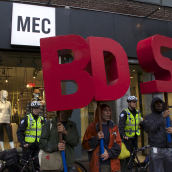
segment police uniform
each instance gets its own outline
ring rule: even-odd
[[[32,115],[34,114],[29,114],[22,119],[17,131],[17,133],[18,141],[23,145],[28,143],[32,145],[28,148],[28,153],[26,148],[22,148],[22,159],[27,160],[28,160],[29,156],[29,154],[33,157],[38,156],[39,150],[39,145],[38,145],[41,134],[42,128],[44,124],[44,120],[42,116]],[[33,162],[35,170],[39,170],[39,162],[37,157]]]
[[[140,134],[139,123],[140,125],[141,120],[141,116],[140,112],[135,109],[131,111],[129,108],[126,108],[125,110],[121,112],[119,119],[119,131],[122,139],[125,136],[129,137],[134,147],[137,149],[137,139]],[[132,149],[129,142],[130,141],[124,140],[124,142],[127,148],[131,153]]]

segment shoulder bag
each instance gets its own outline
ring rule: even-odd
[[[40,168],[40,170],[54,170],[63,171],[63,165],[61,153],[62,152],[58,151],[52,153],[43,151],[44,150],[40,150],[39,155],[38,153]],[[51,119],[50,120],[50,131],[52,127]]]

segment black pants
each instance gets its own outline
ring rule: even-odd
[[[136,150],[138,147],[138,136],[133,137],[135,138],[131,138],[130,137],[130,141],[129,140],[125,140],[127,139],[123,140],[123,141],[126,147],[131,154],[133,150],[132,147],[132,145],[133,145],[133,146]],[[131,169],[132,168],[132,164],[130,162],[130,166],[129,164],[128,169]],[[130,158],[131,157],[125,159],[127,160],[125,161],[129,162]],[[130,142],[131,140],[131,142],[130,144]],[[131,144],[132,143],[133,144],[131,145]]]
[[[3,143],[4,139],[4,132],[3,127],[4,125],[8,136],[9,142],[12,142],[13,141],[11,128],[10,124],[6,123],[0,123],[0,141],[2,141]]]
[[[27,160],[29,159],[29,155],[31,155],[31,157],[35,157],[39,155],[38,154],[40,150],[39,148],[28,148],[28,153],[26,148],[22,148],[22,159]],[[33,161],[33,163],[35,170],[39,170],[40,166],[39,167],[39,162],[38,158],[35,158]],[[24,162],[22,161],[22,163],[26,163]]]

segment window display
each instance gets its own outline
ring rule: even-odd
[[[0,135],[0,145],[2,150],[4,150],[4,135],[3,126],[5,127],[8,137],[11,148],[14,148],[14,144],[13,140],[12,135],[10,124],[11,110],[11,104],[8,100],[7,102],[8,92],[5,90],[1,90],[0,95],[0,132],[1,130]]]

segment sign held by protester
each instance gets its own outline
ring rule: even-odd
[[[128,59],[126,54],[124,50],[119,43],[111,39],[107,38],[93,37],[88,37],[85,41],[85,39],[77,35],[68,35],[64,36],[60,36],[48,38],[44,38],[40,40],[42,62],[44,82],[46,98],[46,103],[48,111],[55,111],[80,108],[87,106],[92,100],[99,101],[107,101],[119,99],[121,97],[126,93],[129,87],[130,83],[130,77],[129,72]],[[77,92],[73,94],[66,95],[62,95],[62,91],[61,84],[64,81],[74,81],[77,85]],[[62,50],[72,50],[74,59],[71,63],[59,64],[59,56],[58,52]],[[54,95],[55,99],[52,99],[52,95]]]

